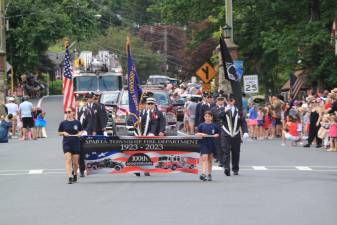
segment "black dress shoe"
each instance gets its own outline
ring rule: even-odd
[[[307,145],[303,145],[303,147],[310,147],[310,144],[305,144]]]
[[[144,172],[144,176],[150,176],[150,173],[148,172]]]
[[[233,174],[235,175],[239,175],[238,171],[234,171]]]
[[[321,145],[316,145],[316,148],[320,148],[324,146]]]
[[[77,175],[73,175],[73,182],[77,182]]]
[[[133,173],[138,177],[140,177],[142,175],[139,173]]]
[[[226,176],[230,176],[230,170],[229,169],[225,169],[224,172],[224,173]]]
[[[80,171],[80,177],[85,177],[84,171]]]

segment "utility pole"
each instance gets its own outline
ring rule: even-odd
[[[165,54],[164,52],[165,56],[165,75],[167,75],[168,65],[168,60],[167,56],[168,58],[167,52],[168,48],[167,41],[167,27],[165,24],[164,35],[164,50]]]
[[[233,17],[232,4],[232,0],[226,0],[225,6],[226,8],[226,14],[225,12],[226,17],[226,21],[225,21],[227,25],[229,25],[231,28],[231,33],[230,38],[232,42],[234,42],[233,35]]]
[[[5,29],[6,31],[5,22],[5,10],[4,12],[5,6],[5,0],[0,0],[0,100],[5,100],[6,93],[7,89],[6,87],[7,85],[7,81],[6,76],[7,78],[6,69],[6,40]]]

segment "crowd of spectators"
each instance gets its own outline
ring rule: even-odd
[[[259,98],[254,98],[258,96],[247,97],[244,93],[242,97],[243,112],[249,129],[249,134],[250,140],[255,140],[280,139],[282,145],[287,145],[309,147],[313,144],[318,148],[323,148],[329,151],[337,151],[337,88],[330,91],[308,91],[308,95],[295,98],[289,93],[286,100],[282,95]],[[195,134],[195,129],[201,121],[202,116],[198,105],[204,105],[209,110],[213,110],[226,107],[226,98],[218,98],[222,96],[223,92],[210,93],[202,92],[200,86],[190,86],[183,84],[176,88],[169,86],[167,90],[170,94],[172,101],[176,101],[186,94],[187,96],[183,109],[184,109],[183,131],[191,135]]]
[[[26,96],[21,99],[13,97],[8,97],[6,104],[4,102],[0,102],[0,143],[7,143],[9,138],[17,139],[22,141],[27,140],[37,140],[37,138],[42,138],[47,137],[46,131],[45,129],[46,125],[45,114],[40,107],[33,106],[33,104],[29,101],[29,97]]]

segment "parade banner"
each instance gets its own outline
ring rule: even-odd
[[[109,174],[132,173],[139,172],[162,173],[168,173],[177,172],[198,174],[199,153],[198,138],[166,137],[116,137],[94,136],[84,136],[82,140],[81,148],[84,155],[87,174]]]

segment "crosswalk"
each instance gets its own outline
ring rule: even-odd
[[[240,167],[240,171],[264,171],[268,172],[279,171],[279,172],[286,171],[310,172],[337,172],[337,166],[265,166],[257,165],[255,166],[242,166]],[[65,174],[65,169],[23,169],[21,170],[0,170],[0,176],[9,176],[26,175],[30,175],[34,176],[35,175],[58,174]],[[213,166],[213,171],[223,171],[223,167]]]

